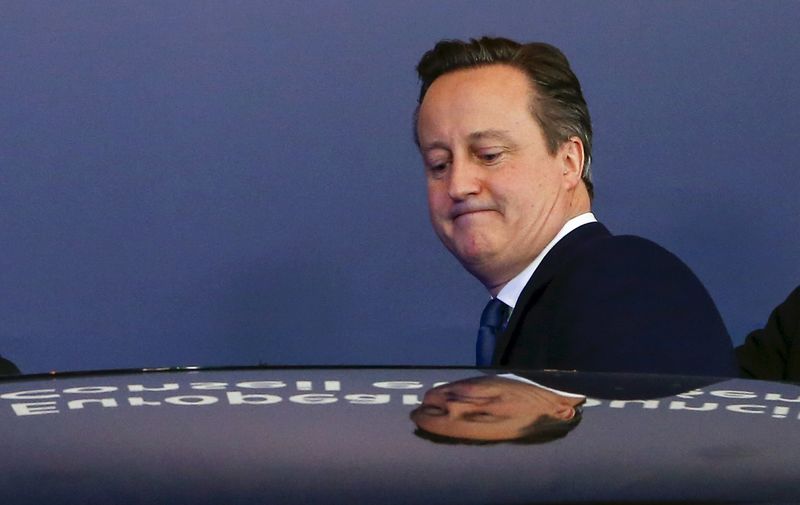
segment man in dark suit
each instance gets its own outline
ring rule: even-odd
[[[479,365],[628,372],[652,372],[736,376],[732,346],[718,312],[701,283],[682,262],[656,244],[637,237],[614,237],[591,214],[591,122],[579,83],[560,50],[543,43],[520,44],[507,39],[484,38],[468,42],[444,40],[424,55],[417,68],[422,84],[416,116],[416,137],[426,169],[430,217],[437,235],[463,266],[486,286],[493,298],[481,319],[477,357]]]
[[[773,310],[764,328],[751,332],[742,345],[736,348],[736,354],[743,376],[756,379],[773,380],[800,381],[800,285],[787,298],[783,303]]]

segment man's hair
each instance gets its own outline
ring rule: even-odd
[[[582,421],[582,411],[581,407],[576,407],[574,417],[566,420],[546,415],[539,416],[534,422],[520,430],[520,435],[512,439],[502,440],[481,440],[447,436],[433,433],[418,427],[414,432],[417,437],[436,443],[450,445],[492,445],[502,443],[525,445],[547,443],[564,437]]]
[[[519,69],[527,75],[533,90],[530,111],[544,132],[550,154],[554,155],[562,144],[574,136],[582,140],[585,156],[582,171],[582,178],[591,199],[594,195],[590,169],[592,130],[589,112],[577,78],[571,69],[568,60],[560,50],[549,44],[538,42],[522,44],[506,38],[481,37],[468,42],[457,40],[442,40],[432,49],[425,53],[417,66],[421,86],[418,104],[422,103],[424,97],[432,83],[440,76],[458,70],[496,64],[504,64]],[[415,116],[415,140],[417,118],[419,109],[419,104]]]

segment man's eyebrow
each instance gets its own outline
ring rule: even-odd
[[[487,130],[483,130],[470,133],[468,137],[472,141],[489,139],[492,140],[497,140],[510,141],[511,139],[510,133],[507,130],[489,129]]]
[[[434,141],[421,147],[421,152],[428,152],[437,149],[450,150],[450,148],[445,142],[441,141]]]
[[[490,129],[472,132],[468,135],[468,139],[472,142],[480,140],[500,140],[506,142],[513,142],[510,133],[506,130]],[[450,146],[445,142],[437,140],[420,147],[422,152],[428,152],[437,149],[451,150]]]

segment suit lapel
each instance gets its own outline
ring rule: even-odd
[[[493,359],[493,364],[499,364],[510,342],[511,338],[527,311],[528,306],[536,300],[550,281],[569,260],[581,251],[588,244],[598,239],[612,236],[607,228],[598,222],[594,222],[580,226],[565,236],[549,251],[535,271],[520,295],[505,330],[498,337]]]

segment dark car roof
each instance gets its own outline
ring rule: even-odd
[[[560,372],[519,372],[549,387],[588,395],[581,424],[565,437],[546,444],[442,445],[416,436],[408,414],[432,385],[480,375],[486,371],[446,368],[241,368],[237,369],[145,371],[20,377],[0,381],[0,494],[3,503],[421,503],[800,503],[800,386],[791,384],[743,380]]]

